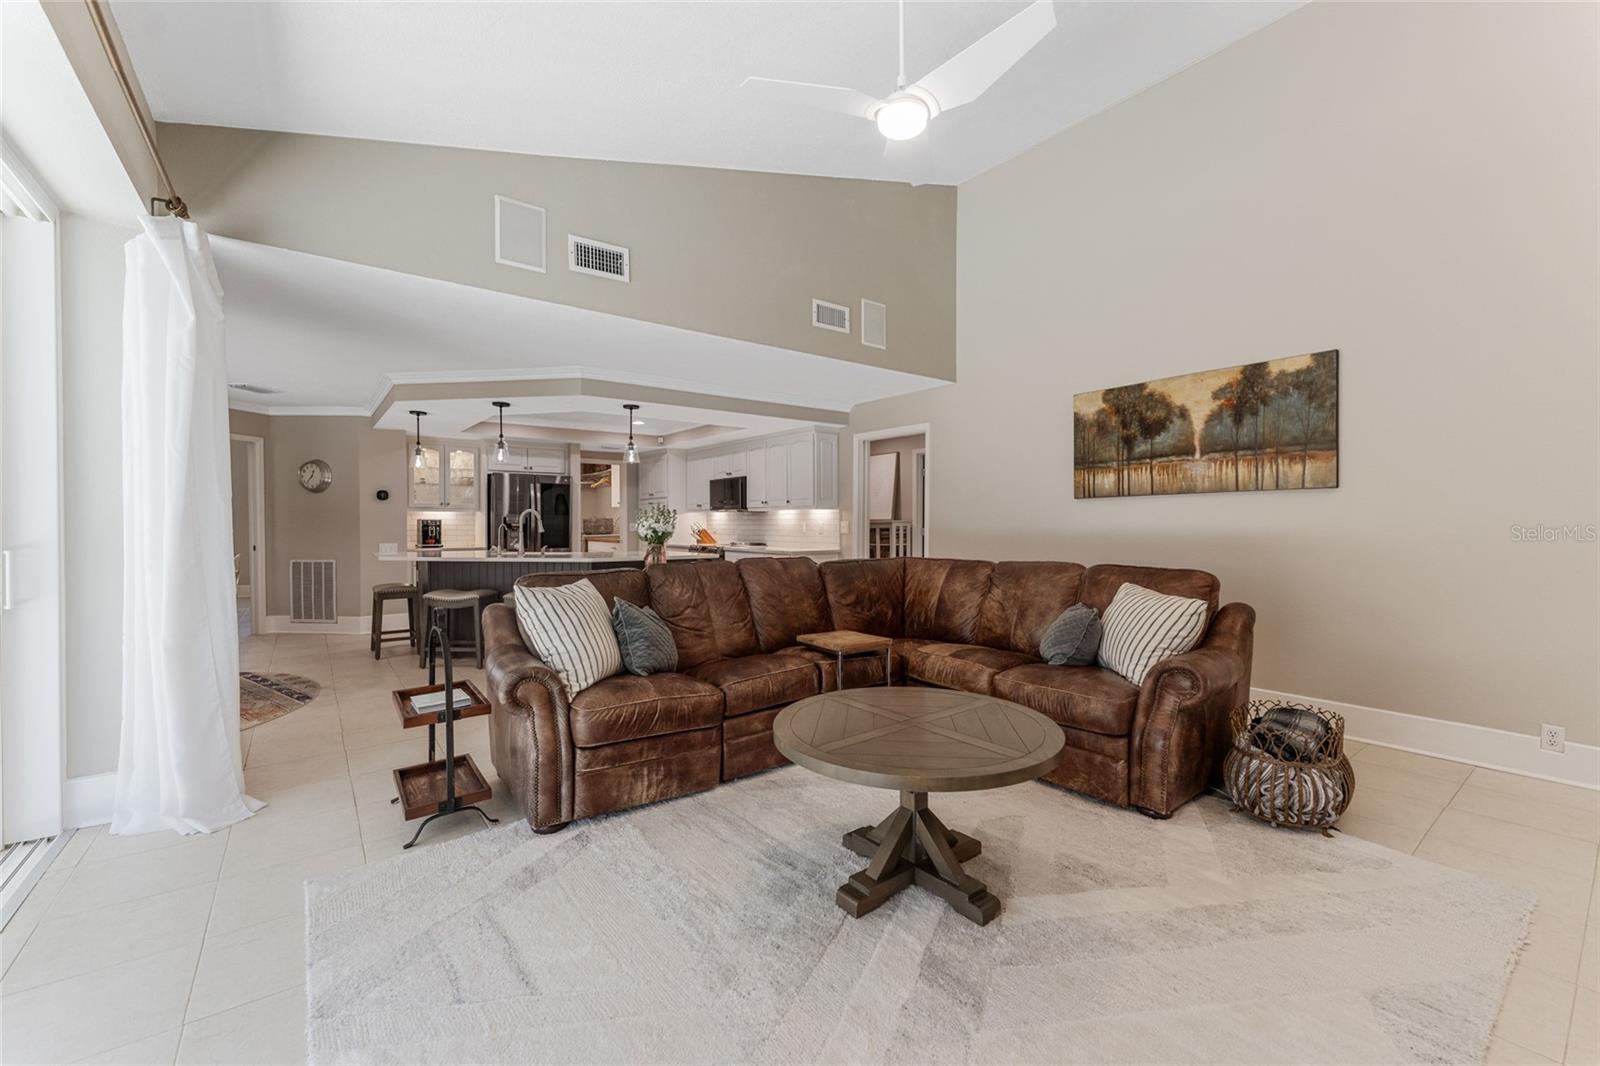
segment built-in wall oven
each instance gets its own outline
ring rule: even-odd
[[[743,476],[712,478],[709,483],[710,506],[711,510],[731,510],[742,511],[747,509],[747,479]]]

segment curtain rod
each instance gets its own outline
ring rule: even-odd
[[[188,207],[177,193],[157,148],[154,135],[139,106],[129,78],[112,38],[103,7],[104,0],[84,0],[108,60],[167,193],[165,198],[158,196],[150,198],[150,214],[155,215],[155,204],[160,203],[175,217],[189,219]]]

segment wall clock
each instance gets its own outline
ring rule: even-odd
[[[298,476],[301,487],[311,492],[322,492],[331,485],[333,478],[332,467],[323,459],[311,459],[299,466]]]

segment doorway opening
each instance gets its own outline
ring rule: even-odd
[[[854,514],[858,516],[852,540],[853,554],[863,558],[886,558],[928,555],[931,541],[928,470],[931,428],[924,424],[862,433],[855,436]]]

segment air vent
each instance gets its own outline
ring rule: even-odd
[[[264,395],[276,394],[282,392],[283,390],[275,388],[248,383],[228,383],[227,387],[230,389],[257,394]]]
[[[886,349],[886,306],[878,302],[862,299],[861,304],[861,345],[882,349]]]
[[[335,560],[291,560],[290,621],[294,623],[337,623],[335,587]]]
[[[629,252],[627,248],[608,244],[587,238],[568,234],[569,270],[626,282],[630,281]]]
[[[850,330],[850,312],[848,307],[813,299],[812,304],[813,324],[817,327],[848,334]]]
[[[496,194],[495,199],[495,263],[541,273],[546,271],[546,253],[545,212],[543,208]]]

